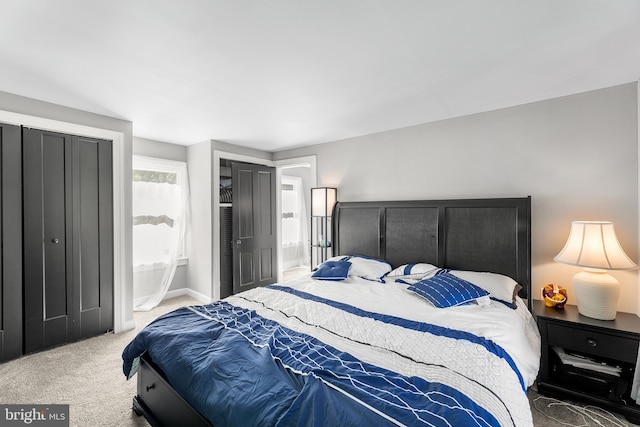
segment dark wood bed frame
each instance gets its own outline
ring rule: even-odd
[[[407,263],[424,262],[451,269],[495,272],[511,277],[521,285],[520,297],[527,300],[527,307],[531,308],[531,197],[517,198],[372,202],[338,202],[334,208],[333,217],[334,254],[360,254],[387,260],[395,267]],[[139,415],[143,415],[153,427],[188,426],[212,426],[209,422],[173,389],[162,372],[145,353],[141,358],[141,366],[137,376],[137,394],[133,400],[133,409]]]

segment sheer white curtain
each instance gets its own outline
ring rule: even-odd
[[[283,267],[285,270],[305,265],[309,265],[309,240],[308,224],[302,180],[300,177],[282,175],[282,236],[283,258]]]
[[[147,311],[157,306],[164,297],[172,282],[180,258],[184,254],[188,199],[189,194],[186,163],[140,156],[133,157],[133,255],[134,277],[133,285],[134,311]]]

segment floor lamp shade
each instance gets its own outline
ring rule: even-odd
[[[602,320],[615,320],[620,287],[618,281],[607,273],[608,270],[634,269],[638,266],[626,255],[619,242],[615,233],[613,223],[605,221],[573,221],[568,239],[564,247],[554,260],[561,263],[583,267],[584,270],[573,277],[573,286],[577,301],[578,311],[585,316]]]
[[[327,217],[332,215],[333,208],[337,200],[337,189],[328,187],[311,188],[312,207],[311,205],[312,216]]]

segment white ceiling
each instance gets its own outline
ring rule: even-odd
[[[631,82],[640,79],[640,0],[180,0],[0,0],[0,90],[131,121],[135,136],[188,145],[214,139],[270,151],[345,138],[480,112]]]

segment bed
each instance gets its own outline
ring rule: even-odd
[[[314,274],[291,282],[253,289],[207,305],[185,307],[158,318],[138,334],[123,352],[123,371],[129,379],[137,372],[138,387],[133,409],[155,426],[297,425],[427,425],[478,426],[501,425],[526,426],[532,423],[526,389],[536,379],[541,343],[531,312],[530,222],[531,198],[519,198],[337,203],[333,215],[335,257],[322,264]]]

